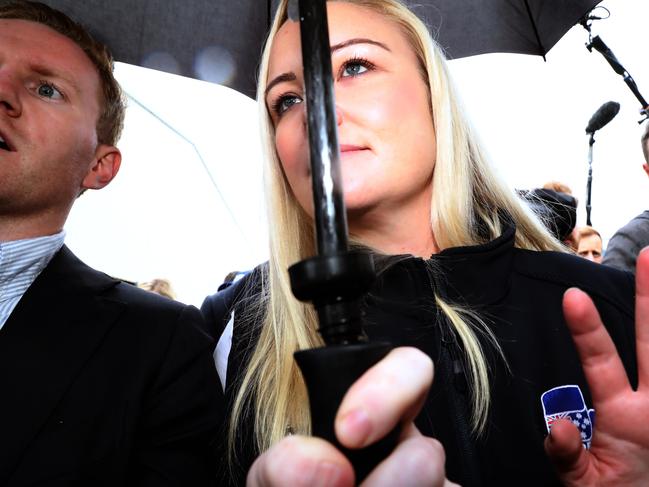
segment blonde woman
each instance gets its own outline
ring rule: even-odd
[[[554,485],[560,481],[544,451],[548,425],[557,421],[547,447],[559,464],[562,481],[582,482],[581,473],[598,479],[598,459],[582,447],[591,445],[592,407],[596,407],[601,434],[592,439],[592,453],[606,451],[608,420],[624,411],[612,409],[590,367],[583,370],[561,308],[564,292],[571,287],[586,289],[595,302],[617,349],[603,339],[579,347],[588,366],[590,354],[615,358],[609,372],[636,382],[633,330],[633,281],[630,275],[601,268],[566,253],[492,172],[460,109],[442,56],[420,21],[396,0],[328,1],[328,11],[344,189],[350,233],[355,242],[375,252],[380,275],[365,300],[366,330],[371,339],[388,339],[399,348],[357,382],[341,405],[335,428],[340,441],[351,448],[370,444],[399,423],[405,431],[397,448],[366,480],[366,485],[441,485],[447,478],[465,485]],[[208,298],[205,304],[211,322],[226,328],[215,350],[230,414],[222,439],[228,474],[234,484],[247,478],[250,485],[351,485],[354,473],[340,453],[324,441],[309,437],[309,405],[301,375],[293,360],[293,351],[321,345],[313,312],[292,297],[286,271],[289,265],[314,254],[310,179],[298,24],[286,20],[286,2],[281,3],[262,59],[258,93],[265,136],[270,217],[270,260],[233,287],[234,305],[217,307],[224,295]],[[591,329],[608,338],[587,296],[576,290],[566,294],[566,318],[576,334]],[[626,458],[639,458],[639,470],[649,464],[639,453],[649,443],[647,431],[627,444]],[[576,410],[560,409],[555,400],[564,394],[584,399]],[[648,414],[647,400],[633,395],[638,413]],[[578,418],[582,433],[559,417]],[[433,360],[436,375],[429,392]],[[619,386],[615,397],[631,392]],[[626,422],[626,433],[637,430]]]

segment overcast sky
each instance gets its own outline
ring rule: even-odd
[[[156,277],[170,278],[180,300],[199,305],[205,295],[212,293],[230,270],[249,269],[266,258],[266,245],[260,183],[260,154],[255,101],[227,88],[121,64],[116,73],[130,98],[125,133],[120,145],[125,156],[120,174],[107,189],[82,195],[67,224],[67,244],[88,264],[130,281],[144,281]],[[616,229],[647,207],[649,180],[642,170],[638,101],[600,55],[586,50],[587,32],[576,26],[551,50],[545,63],[540,57],[506,54],[493,54],[452,61],[451,68],[468,113],[499,172],[513,188],[533,188],[555,178],[568,184],[579,198],[579,223],[584,225],[588,145],[584,129],[593,113],[609,99],[621,103],[620,114],[597,134],[594,148],[592,220],[607,241]],[[641,92],[649,98],[649,61],[640,46],[645,40],[649,3],[645,0],[603,1],[611,11],[611,18],[594,23],[593,34],[599,34],[638,83]]]

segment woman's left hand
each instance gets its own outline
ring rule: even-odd
[[[583,447],[579,431],[570,421],[560,420],[553,425],[545,444],[546,451],[555,465],[561,479],[568,486],[649,486],[649,248],[642,251],[638,257],[636,275],[636,348],[638,367],[638,390],[633,390],[615,346],[607,332],[591,299],[581,291],[572,288],[565,293],[563,303],[565,318],[577,348],[590,389],[596,414],[596,426],[589,451]]]

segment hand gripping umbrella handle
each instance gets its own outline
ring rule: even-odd
[[[355,471],[357,484],[361,482],[372,470],[394,450],[400,433],[400,428],[395,428],[383,439],[365,448],[359,449],[349,449],[342,446],[336,437],[334,429],[335,416],[345,394],[351,385],[368,369],[384,357],[393,347],[387,343],[362,343],[364,344],[330,346],[297,352],[295,358],[301,370],[307,386],[311,412],[312,434],[328,441],[338,448],[351,462]]]
[[[388,354],[392,347],[389,343],[368,342],[362,327],[361,300],[375,276],[373,261],[370,254],[357,252],[347,252],[328,256],[319,256],[299,262],[289,269],[293,293],[300,300],[313,302],[317,312],[320,326],[319,331],[326,343],[324,347],[298,351],[294,355],[306,384],[311,412],[312,434],[330,442],[346,455],[354,467],[357,482],[361,481],[384,459],[389,455],[396,445],[400,431],[399,426],[378,442],[363,449],[351,450],[343,447],[337,439],[334,430],[335,417],[346,391],[365,372]]]

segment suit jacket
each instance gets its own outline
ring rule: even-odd
[[[29,288],[0,332],[0,485],[8,487],[29,486],[200,486],[213,484],[215,463],[212,450],[222,411],[222,394],[211,355],[212,341],[200,330],[201,318],[198,310],[123,283],[87,267],[64,246]]]
[[[647,210],[634,218],[621,228],[616,231],[609,241],[602,262],[603,264],[611,266],[630,272],[635,273],[637,258],[640,252],[645,246],[649,245],[649,210]]]

